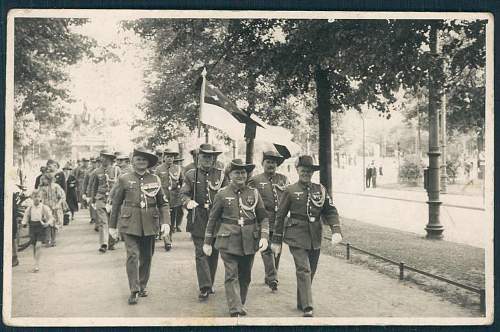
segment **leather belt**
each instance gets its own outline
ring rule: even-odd
[[[309,222],[313,222],[306,216],[298,214],[292,213],[290,214],[290,218],[299,220]],[[319,217],[311,216],[314,217],[314,220],[319,220]]]
[[[226,218],[222,218],[222,221],[220,222],[227,224],[239,225],[238,220],[235,220]],[[244,220],[244,225],[251,225],[256,223],[254,218],[251,220]]]

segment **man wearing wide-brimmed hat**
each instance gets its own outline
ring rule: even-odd
[[[93,172],[90,182],[90,199],[95,208],[97,215],[96,223],[99,233],[99,251],[105,253],[108,249],[110,250],[114,249],[114,240],[109,237],[108,227],[109,215],[111,211],[111,202],[110,191],[121,173],[121,169],[113,164],[115,157],[113,153],[105,149],[100,152],[100,157],[102,165]]]
[[[275,216],[282,196],[285,188],[289,183],[288,178],[284,175],[275,171],[284,162],[285,158],[276,151],[263,151],[262,164],[264,172],[254,176],[248,181],[248,185],[258,190],[263,200],[269,219],[270,236],[272,237],[274,228]],[[278,288],[278,281],[276,261],[270,247],[261,253],[265,271],[265,278],[264,282],[275,292]]]
[[[134,149],[132,160],[133,171],[119,177],[113,199],[110,221],[110,234],[114,239],[118,238],[118,232],[122,235],[127,253],[127,259],[126,268],[128,277],[130,292],[128,303],[132,305],[138,303],[138,297],[144,297],[148,296],[146,289],[150,273],[152,256],[154,252],[155,238],[158,232],[169,234],[170,222],[169,207],[167,199],[162,189],[160,178],[147,170],[157,164],[158,158],[153,152],[141,147]]]
[[[170,251],[172,247],[172,233],[176,231],[181,231],[179,227],[183,216],[182,203],[180,192],[183,180],[182,170],[179,166],[174,164],[174,160],[178,156],[179,152],[173,150],[168,148],[163,151],[163,164],[156,168],[155,174],[159,176],[161,180],[163,190],[169,201],[170,209],[171,223],[170,221],[171,227],[170,234],[163,235],[165,250]]]
[[[313,158],[308,155],[299,156],[296,162],[296,167],[299,178],[298,182],[287,187],[284,192],[277,213],[271,248],[276,255],[281,252],[282,241],[288,245],[295,262],[297,282],[297,309],[303,311],[303,317],[313,317],[313,304],[311,286],[316,270],[320,253],[322,234],[322,223],[330,227],[332,234],[332,245],[334,246],[341,242],[342,238],[338,213],[331,198],[323,185],[311,182],[312,174],[319,169],[319,165],[314,164]],[[285,223],[285,218],[290,211],[290,216]]]
[[[120,152],[116,153],[116,162],[117,166],[121,169],[121,173],[124,174],[133,171],[133,169],[131,165],[130,164],[130,156],[127,154],[123,152]]]
[[[199,288],[199,299],[203,301],[207,299],[209,294],[213,293],[213,284],[217,267],[218,257],[218,253],[215,249],[213,254],[209,257],[203,253],[203,244],[209,213],[212,206],[215,195],[227,182],[224,171],[215,167],[215,163],[217,156],[222,152],[216,150],[211,144],[201,144],[198,150],[198,167],[190,170],[186,173],[183,185],[180,192],[182,196],[183,203],[188,210],[187,223],[186,229],[191,235],[195,249],[196,269]]]
[[[214,247],[219,251],[225,265],[225,293],[231,317],[243,316],[247,314],[245,307],[249,285],[251,280],[251,273],[255,252],[266,250],[268,246],[269,232],[268,216],[261,197],[257,189],[248,187],[246,183],[248,174],[254,169],[255,165],[243,163],[242,159],[234,159],[228,167],[228,171],[231,183],[216,194],[206,230],[203,251],[208,256],[212,255],[212,246],[215,238]]]

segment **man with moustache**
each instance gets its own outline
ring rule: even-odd
[[[213,199],[220,188],[226,185],[226,181],[224,170],[215,167],[215,162],[217,157],[222,151],[216,151],[212,145],[208,144],[201,144],[198,150],[198,157],[197,168],[191,169],[186,173],[183,185],[180,191],[184,205],[188,208],[187,225],[186,230],[191,233],[191,237],[195,248],[195,258],[198,283],[200,292],[198,297],[200,301],[208,300],[209,295],[213,293],[213,284],[217,268],[218,256],[218,251],[214,250],[210,257],[203,252],[203,246],[206,227],[210,210],[213,204]]]
[[[132,160],[133,171],[124,174],[119,177],[113,199],[109,233],[114,239],[118,239],[118,232],[122,236],[125,244],[127,255],[126,267],[130,291],[128,302],[131,306],[138,303],[138,297],[145,297],[149,295],[146,289],[150,274],[152,256],[154,252],[155,237],[158,232],[169,234],[169,225],[170,219],[168,202],[162,190],[160,178],[148,170],[157,163],[158,157],[146,149],[141,147],[134,149]]]
[[[322,235],[322,223],[330,227],[332,234],[332,245],[334,246],[340,243],[342,238],[338,213],[331,198],[324,187],[320,184],[312,183],[311,179],[314,172],[319,170],[319,165],[315,165],[311,156],[304,155],[297,158],[296,167],[299,178],[298,182],[287,187],[284,192],[277,213],[271,248],[275,256],[281,252],[282,242],[287,243],[295,263],[297,282],[297,309],[303,311],[303,317],[313,317],[313,304],[311,286],[317,267],[320,254]],[[290,211],[290,216],[285,223],[285,218]]]
[[[262,164],[264,172],[254,176],[247,182],[249,186],[258,190],[263,202],[269,218],[269,226],[270,238],[272,238],[276,213],[285,188],[289,183],[288,178],[284,175],[276,172],[276,169],[284,162],[285,158],[275,151],[263,151]],[[264,264],[265,274],[265,283],[273,291],[277,291],[278,287],[277,268],[276,260],[269,246],[265,251],[261,252],[261,256]]]

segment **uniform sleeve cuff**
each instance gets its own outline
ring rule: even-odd
[[[281,244],[282,242],[282,238],[283,238],[281,234],[273,234],[272,241],[274,243]]]
[[[340,225],[332,225],[331,227],[332,235],[333,233],[337,233],[341,234],[341,229]]]
[[[211,236],[209,236],[205,235],[204,241],[204,245],[205,244],[211,245],[213,241],[213,237]]]

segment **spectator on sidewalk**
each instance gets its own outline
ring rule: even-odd
[[[52,175],[54,180],[52,180],[62,188],[65,193],[66,191],[66,181],[65,176],[63,172],[59,170],[60,165],[57,161],[50,159],[49,159],[46,164],[47,168],[47,173],[53,174]]]
[[[77,179],[72,173],[72,168],[71,164],[67,163],[63,169],[66,180],[66,188],[67,186],[66,195],[66,202],[68,206],[69,211],[71,214],[71,220],[75,219],[74,218],[74,214],[78,209],[77,183]]]
[[[63,223],[63,210],[66,197],[64,190],[56,183],[53,182],[53,175],[48,173],[42,176],[41,180],[41,184],[39,188],[40,193],[42,200],[42,202],[50,208],[52,213],[53,221],[49,226],[48,231],[49,229],[48,235],[49,237],[48,246],[52,246],[52,247],[56,245],[56,238],[57,234],[62,227]]]
[[[371,177],[372,187],[375,188],[376,188],[377,170],[377,168],[375,164],[375,160],[372,160],[370,167],[371,171]]]
[[[52,213],[49,207],[41,202],[41,193],[37,190],[33,190],[31,197],[34,203],[26,209],[22,222],[23,226],[29,225],[30,242],[33,247],[33,257],[35,262],[33,272],[39,272],[39,267],[41,252],[41,246],[37,245],[45,241],[47,234],[46,229],[53,221]]]
[[[41,166],[40,169],[40,174],[36,177],[35,182],[35,189],[38,189],[40,185],[40,180],[43,175],[47,172],[47,167],[45,166]]]
[[[371,167],[367,167],[366,170],[365,179],[366,177],[366,188],[370,188],[371,181],[372,177],[372,169]]]

